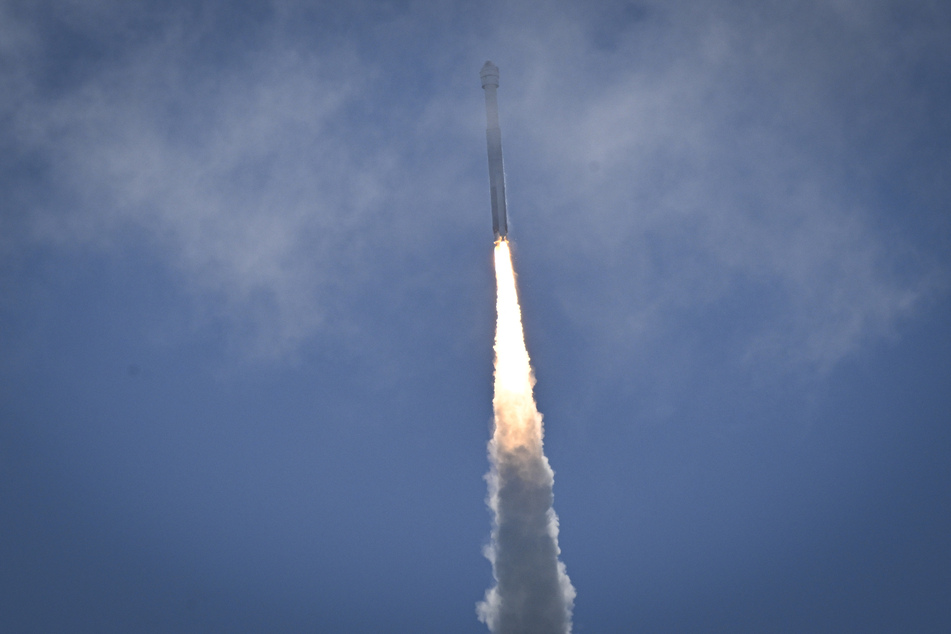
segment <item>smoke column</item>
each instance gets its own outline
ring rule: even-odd
[[[570,634],[571,616],[575,591],[558,556],[558,520],[553,508],[553,472],[543,452],[542,415],[537,411],[532,389],[535,382],[524,340],[514,272],[508,242],[503,238],[496,243],[494,256],[497,282],[497,326],[495,343],[494,414],[494,431],[488,447],[491,468],[486,477],[489,487],[487,502],[494,515],[491,542],[484,552],[492,564],[496,585],[487,591],[485,599],[477,605],[478,618],[497,634]]]

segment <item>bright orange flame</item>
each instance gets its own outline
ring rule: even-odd
[[[494,254],[497,283],[497,325],[495,345],[495,373],[493,406],[495,415],[495,427],[493,439],[498,450],[509,452],[521,447],[539,455],[542,447],[542,430],[541,417],[536,408],[532,391],[535,380],[532,374],[529,357],[525,345],[513,266],[508,242],[503,239],[496,243]]]

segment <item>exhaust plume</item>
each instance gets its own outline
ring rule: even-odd
[[[532,391],[535,382],[524,340],[514,272],[508,241],[502,237],[496,244],[494,253],[497,284],[497,326],[495,343],[494,428],[488,447],[491,468],[486,477],[489,489],[487,502],[494,515],[491,541],[484,552],[491,562],[496,585],[487,591],[485,599],[477,605],[478,618],[497,634],[570,634],[575,591],[558,556],[558,520],[553,508],[553,472],[543,452],[543,433],[542,416],[537,410]]]

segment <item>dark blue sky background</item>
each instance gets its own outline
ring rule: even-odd
[[[0,630],[24,632],[482,632],[474,608],[491,582],[485,481],[491,405],[494,288],[480,67],[487,58],[498,64],[510,218],[529,351],[534,361],[567,570],[576,589],[575,632],[945,632],[951,630],[951,298],[948,293],[951,240],[951,8],[940,2],[610,2],[406,3],[18,1],[0,4]]]

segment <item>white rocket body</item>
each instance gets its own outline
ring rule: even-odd
[[[497,91],[499,84],[499,69],[490,61],[486,61],[480,72],[482,86],[485,92],[487,127],[486,131],[493,231],[496,239],[507,237],[507,214],[501,139],[498,114]]]

